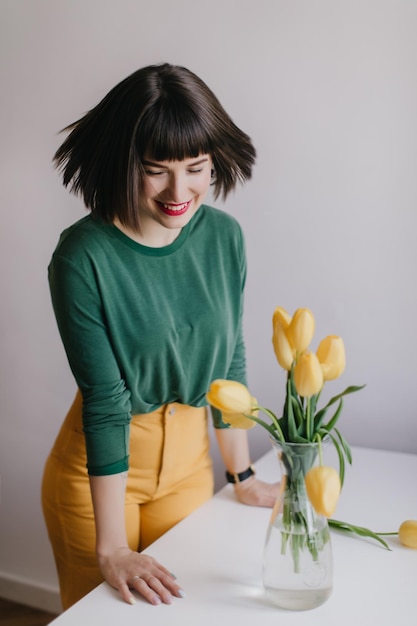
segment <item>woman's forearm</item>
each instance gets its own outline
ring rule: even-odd
[[[105,556],[112,552],[115,548],[128,547],[126,533],[125,523],[124,504],[127,476],[127,472],[106,476],[90,476],[90,485],[94,509],[96,530],[96,548],[98,556]]]
[[[246,430],[228,428],[230,429],[215,429],[215,433],[221,456],[227,470],[231,473],[239,473],[245,471],[251,463],[250,458],[249,447],[247,434]]]
[[[219,448],[222,458],[227,470],[232,474],[244,472],[251,464],[247,431],[240,429],[216,429],[215,432]],[[242,482],[238,482],[233,485],[235,493],[239,501],[245,504],[251,505],[272,507],[276,500],[278,493],[278,484],[269,484],[259,480],[253,475]]]

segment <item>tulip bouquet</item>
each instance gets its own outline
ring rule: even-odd
[[[337,379],[344,371],[346,361],[344,343],[340,336],[330,335],[321,340],[315,353],[309,349],[315,330],[315,321],[312,312],[305,308],[296,309],[292,319],[284,308],[278,306],[273,313],[273,335],[272,339],[275,355],[282,368],[288,372],[287,379],[286,397],[282,416],[279,420],[268,410],[272,421],[276,420],[281,430],[277,439],[296,443],[319,442],[320,465],[305,476],[307,491],[316,511],[329,517],[335,509],[339,492],[344,480],[345,461],[352,462],[350,447],[336,426],[342,411],[344,396],[362,389],[364,386],[349,386],[342,392],[330,399],[324,407],[318,410],[318,403],[325,382]],[[323,466],[321,447],[321,439],[330,439],[337,450],[339,461],[339,479],[334,470]],[[337,406],[332,416],[328,419],[328,411],[333,405]]]
[[[285,555],[289,545],[296,575],[300,572],[304,548],[309,553],[314,563],[319,564],[320,552],[324,552],[329,539],[328,527],[376,540],[386,548],[390,549],[383,536],[396,534],[403,545],[417,549],[417,520],[406,520],[397,532],[377,533],[367,528],[332,519],[344,480],[346,462],[353,463],[349,445],[337,427],[343,409],[344,397],[363,388],[364,386],[349,386],[329,400],[323,407],[319,408],[319,401],[325,382],[337,379],[345,370],[345,347],[341,337],[330,335],[321,340],[316,351],[312,353],[310,346],[315,330],[315,321],[312,312],[305,308],[298,308],[292,317],[281,306],[274,310],[272,343],[278,363],[286,371],[286,394],[281,417],[258,403],[246,386],[238,382],[223,379],[213,381],[207,394],[208,403],[221,411],[224,422],[235,428],[248,429],[258,424],[268,432],[274,446],[279,449],[279,455],[284,468],[281,491],[270,522],[265,549],[266,554],[271,530],[274,525],[281,530],[281,554]],[[333,443],[336,449],[339,462],[339,471],[323,465],[322,441]],[[328,523],[318,531],[312,527],[312,518],[306,507],[307,499],[311,504],[316,515],[326,518]],[[264,580],[267,576],[268,557],[264,555]],[[261,412],[269,418],[269,423],[260,417]]]
[[[221,410],[225,422],[236,428],[250,428],[257,423],[267,430],[272,440],[285,449],[285,444],[308,444],[317,443],[320,457],[320,466],[314,470],[310,466],[311,474],[306,479],[308,492],[317,511],[329,517],[333,513],[344,477],[346,460],[352,462],[350,447],[336,426],[342,411],[344,396],[360,390],[363,386],[349,386],[344,391],[333,397],[319,410],[318,404],[325,382],[338,378],[345,369],[345,350],[342,338],[334,335],[327,336],[320,343],[315,353],[309,349],[315,330],[315,318],[308,308],[297,308],[292,318],[283,307],[276,307],[273,316],[273,334],[272,341],[277,361],[287,373],[286,394],[282,415],[279,419],[271,410],[259,405],[244,385],[235,381],[217,380],[212,383],[206,398],[211,405]],[[338,453],[339,471],[324,467],[322,461],[321,443],[323,439],[332,441]],[[260,411],[269,417],[272,422],[268,423],[258,416]],[[329,408],[336,405],[332,416],[328,417]]]
[[[309,349],[315,330],[315,318],[308,308],[298,308],[292,317],[281,307],[276,307],[273,316],[273,346],[278,363],[286,372],[286,395],[281,417],[259,404],[244,385],[235,381],[217,380],[211,384],[207,399],[211,405],[222,411],[223,420],[231,426],[239,428],[250,428],[257,423],[267,430],[274,445],[278,448],[281,461],[284,467],[281,500],[273,515],[277,516],[280,508],[281,552],[285,553],[289,544],[296,572],[300,571],[303,549],[307,548],[315,564],[329,537],[327,524],[313,525],[307,502],[311,503],[317,515],[329,518],[334,512],[344,479],[345,461],[352,462],[351,452],[348,444],[338,429],[337,424],[343,408],[344,396],[360,390],[364,386],[350,386],[330,399],[322,408],[317,407],[325,382],[338,378],[345,369],[345,352],[343,340],[339,337],[332,335],[325,337],[314,353]],[[339,461],[339,471],[323,465],[322,440],[332,442],[336,449]],[[260,413],[266,414],[270,423],[261,418]]]

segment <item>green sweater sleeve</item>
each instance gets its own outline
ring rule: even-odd
[[[80,268],[65,258],[55,255],[49,274],[53,305],[61,337],[66,348],[68,359],[74,376],[83,396],[83,427],[85,435],[89,472],[96,475],[103,473],[117,473],[126,470],[128,465],[128,445],[131,410],[130,394],[122,377],[107,331],[99,294],[93,290],[89,281]],[[109,432],[113,440],[109,446]]]

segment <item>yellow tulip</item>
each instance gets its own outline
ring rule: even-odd
[[[320,343],[316,352],[319,361],[322,368],[324,379],[326,381],[338,378],[344,370],[346,361],[344,343],[341,337],[330,335],[323,339]]]
[[[298,394],[303,397],[309,397],[318,393],[322,388],[324,380],[323,377],[323,373],[317,356],[313,353],[309,352],[305,352],[299,357],[294,369],[294,383]]]
[[[228,424],[232,427],[247,430],[253,428],[257,423],[241,413],[232,413],[222,412],[223,421]],[[251,408],[250,414],[257,416],[260,411]],[[255,398],[252,398],[252,407],[256,406],[257,402]]]
[[[317,513],[331,518],[335,510],[341,491],[341,483],[339,474],[334,468],[326,466],[316,466],[309,470],[305,476],[305,483],[308,497],[313,507]]]
[[[274,351],[279,364],[282,368],[288,371],[290,370],[295,356],[284,329],[283,329],[281,325],[277,322],[274,327],[273,337],[272,339]]]
[[[417,549],[417,520],[406,520],[400,526],[398,534],[400,543],[407,547]]]
[[[252,397],[246,386],[236,381],[220,379],[211,382],[210,388],[206,396],[207,402],[224,413],[250,413],[252,409]]]
[[[298,308],[295,312],[286,330],[287,337],[294,351],[298,355],[306,351],[310,344],[314,334],[315,326],[315,322],[314,317],[310,309],[306,308]]]
[[[278,323],[285,330],[289,325],[291,321],[291,317],[286,310],[282,307],[276,307],[276,308],[273,314],[273,329],[275,329],[275,325]]]

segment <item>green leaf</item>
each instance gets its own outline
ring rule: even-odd
[[[361,386],[351,386],[347,387],[344,391],[330,399],[325,408],[327,408],[333,404],[346,395],[353,393],[362,389],[367,385],[363,385]]]
[[[288,376],[288,380],[290,387],[290,392],[293,397],[298,397],[298,393],[297,393],[294,381],[294,364],[293,364],[290,371]]]
[[[264,428],[275,438],[277,438],[277,432],[272,425],[268,424],[261,419],[253,415],[244,415]]]
[[[265,407],[259,406],[254,407],[263,412],[270,417],[273,424],[269,425],[259,418],[253,415],[247,416],[257,423],[265,428],[272,434],[274,438],[277,438],[276,433],[281,441],[285,441],[285,436],[282,430],[278,419],[274,413]]]
[[[289,441],[287,423],[287,421],[285,416],[279,418],[278,422],[282,432],[283,432],[284,436],[284,440]]]
[[[287,386],[287,409],[288,431],[290,441],[295,441],[297,436],[297,430],[294,417],[292,401],[291,402],[292,397],[291,390],[291,381],[288,381]]]
[[[320,429],[324,420],[326,414],[329,407],[327,406],[319,410],[314,417],[314,425],[316,432]]]
[[[333,429],[339,418],[343,407],[343,398],[341,398],[339,402],[339,403],[338,407],[333,416],[330,420],[325,426],[325,428],[329,431]]]
[[[292,396],[291,395],[291,400],[293,411],[294,417],[296,421],[298,429],[299,433],[300,431],[300,426],[302,430],[304,427],[304,415],[297,399]]]
[[[364,537],[369,537],[377,541],[382,545],[388,550],[392,550],[391,549],[388,544],[376,533],[369,529],[365,527],[358,526],[341,521],[330,518],[328,520],[329,527],[346,532],[350,532],[359,536]]]
[[[311,397],[310,400],[310,405],[311,415],[314,416],[319,398],[321,393],[321,391]]]
[[[334,428],[334,431],[337,435],[339,439],[341,444],[343,447],[344,453],[350,465],[352,464],[352,455],[351,450],[349,445],[342,435],[341,434],[338,429]]]
[[[320,428],[324,420],[324,418],[329,407],[346,395],[350,394],[363,389],[366,385],[360,386],[351,386],[347,387],[344,391],[337,395],[331,398],[325,406],[316,413],[315,419],[316,429]]]
[[[339,473],[341,484],[343,487],[345,472],[345,462],[343,454],[343,450],[335,436],[330,433],[328,433],[328,434],[332,440],[337,452],[339,460]]]

